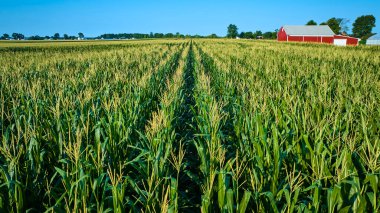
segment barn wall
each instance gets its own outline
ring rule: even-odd
[[[287,41],[287,35],[283,28],[284,27],[281,27],[278,33],[277,37],[278,41]]]
[[[347,45],[351,45],[356,46],[358,45],[358,39],[354,39],[351,38],[347,39]]]
[[[303,41],[303,37],[301,36],[289,36],[288,39],[289,41],[298,42],[302,42]]]
[[[305,42],[316,42],[320,43],[321,42],[320,38],[322,37],[319,36],[305,36],[304,39]]]
[[[332,37],[310,36],[289,36],[289,41],[300,42],[305,42],[322,43],[327,43],[332,44],[334,40],[335,39],[331,36]]]
[[[334,37],[322,37],[322,42],[325,43],[333,44],[334,40]]]
[[[352,37],[339,35],[335,35],[334,38],[339,39],[347,39],[347,45],[351,45],[356,46],[358,45],[359,39]]]

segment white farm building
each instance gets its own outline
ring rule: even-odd
[[[380,45],[380,35],[378,34],[375,35],[367,39],[366,44],[369,45]]]

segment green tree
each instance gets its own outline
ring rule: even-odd
[[[214,32],[213,34],[206,36],[209,38],[218,38],[218,37]]]
[[[341,29],[342,34],[343,32],[346,33],[349,31],[349,27],[348,26],[349,20],[345,18],[336,18],[336,19],[338,22]]]
[[[63,37],[66,41],[67,40],[69,39],[69,36],[66,34],[64,34]]]
[[[317,25],[317,23],[313,20],[311,20],[307,22],[306,25]]]
[[[58,40],[60,38],[60,34],[59,33],[55,33],[53,36],[54,41],[55,40]]]
[[[4,40],[8,40],[10,36],[8,35],[10,34],[5,34],[7,33],[3,34],[2,39]]]
[[[340,24],[337,18],[333,17],[334,18],[330,18],[327,22],[327,24],[335,34],[336,34],[340,33],[341,29]]]
[[[19,33],[12,33],[12,35],[13,39],[17,40],[21,40],[25,38],[23,34]]]
[[[376,26],[375,24],[376,20],[374,16],[372,15],[365,15],[357,18],[353,24],[353,28],[352,31],[354,36],[360,38],[365,39],[371,36],[372,34],[372,28]]]
[[[263,35],[262,31],[259,30],[255,32],[255,35],[258,36],[262,36]]]
[[[172,33],[168,33],[163,36],[166,38],[173,38],[174,36],[174,34]]]
[[[33,35],[35,36],[31,36],[27,39],[30,40],[42,40],[45,38],[38,36],[40,35]]]
[[[254,38],[253,33],[254,32],[246,32],[245,37],[248,39],[253,39]]]
[[[254,37],[253,32],[242,32],[240,35],[241,38],[249,39],[253,39]]]
[[[84,38],[84,34],[81,32],[79,32],[78,35],[79,38],[82,39]]]
[[[238,29],[236,25],[230,24],[227,29],[227,37],[230,38],[236,38],[238,35]]]
[[[162,33],[155,33],[154,36],[156,38],[163,38],[164,36],[164,34]]]
[[[259,31],[255,31],[252,35],[254,39],[257,39],[259,35],[260,36],[264,36],[263,35],[262,31],[258,30]]]
[[[18,39],[18,33],[12,33],[12,38],[16,40]]]
[[[265,32],[263,35],[263,38],[266,39],[276,39],[277,37],[277,32],[273,32],[267,31],[269,32]]]

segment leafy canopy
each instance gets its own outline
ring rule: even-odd
[[[317,23],[313,20],[311,20],[307,22],[306,25],[317,25]]]
[[[354,36],[360,38],[364,39],[370,37],[372,34],[372,28],[376,26],[375,24],[376,20],[374,16],[372,15],[365,15],[357,18],[353,24],[353,28],[352,31]]]
[[[238,29],[236,25],[230,24],[227,29],[227,37],[230,38],[236,38],[238,35]]]

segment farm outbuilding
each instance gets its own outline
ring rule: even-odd
[[[375,35],[367,39],[366,44],[369,45],[380,45],[380,35],[378,34],[376,35]]]
[[[335,33],[331,30],[329,26],[325,25],[316,26],[292,26],[286,25],[281,27],[278,33],[278,41],[293,42],[308,42],[321,43],[334,44],[339,46],[354,45],[354,46],[358,45],[359,39],[347,36],[339,35],[335,35]]]
[[[334,38],[334,45],[343,46],[349,45],[352,46],[356,46],[360,43],[359,42],[360,39],[348,36],[340,35],[335,35]]]

